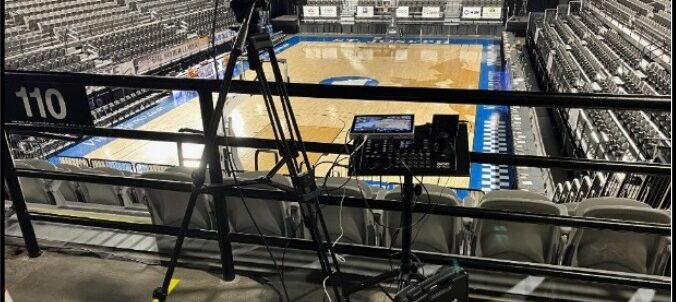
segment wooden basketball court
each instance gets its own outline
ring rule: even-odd
[[[377,81],[377,85],[389,86],[432,87],[478,89],[481,65],[482,46],[477,44],[391,44],[369,43],[301,42],[277,55],[287,60],[286,66],[291,82],[314,83],[335,79],[332,84],[363,85],[364,81]],[[315,99],[291,97],[304,140],[309,141],[343,143],[355,114],[386,114],[415,113],[416,125],[431,121],[433,114],[459,114],[462,120],[470,122],[470,147],[473,137],[473,126],[475,119],[475,105],[428,104],[378,101]],[[90,153],[85,157],[178,165],[177,146],[172,143],[117,139]],[[231,125],[235,135],[245,137],[273,138],[264,104],[260,96],[246,97],[230,114]],[[199,102],[195,99],[184,104],[141,126],[139,130],[174,131],[183,128],[201,129]],[[311,154],[311,160],[318,164],[317,175],[324,175],[335,155]],[[424,182],[446,184],[452,186],[465,187],[469,185],[468,177],[447,179],[427,177]],[[254,149],[241,149],[239,153],[244,170],[254,170]],[[201,151],[201,145],[183,145],[184,158],[198,158]],[[260,155],[260,170],[269,169],[274,161],[272,154]],[[251,70],[244,76],[250,80],[255,76]]]

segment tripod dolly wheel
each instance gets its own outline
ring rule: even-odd
[[[163,302],[165,301],[167,297],[167,293],[164,291],[162,287],[158,287],[153,290],[152,297],[153,299],[157,299],[158,301]]]

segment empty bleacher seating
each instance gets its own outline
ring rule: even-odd
[[[184,42],[192,35],[206,35],[210,37],[213,17],[213,1],[204,0],[187,2],[183,1],[143,0],[125,2],[105,0],[68,0],[64,1],[39,1],[24,5],[16,3],[21,1],[8,1],[6,15],[10,21],[5,23],[8,28],[5,49],[6,56],[5,65],[8,69],[19,70],[94,71],[107,72],[110,66]],[[216,32],[221,32],[234,22],[234,18],[227,2],[221,0],[217,16]]]
[[[92,39],[88,43],[101,59],[109,59],[115,62],[124,62],[153,52],[154,51],[182,43],[187,37],[187,32],[179,32],[176,26],[166,26],[160,23],[150,23],[138,27],[128,28],[105,35],[98,36]]]
[[[611,48],[617,52],[624,61],[628,63],[635,68],[639,66],[643,55],[641,51],[619,35],[616,31],[611,30],[604,32],[604,40]]]
[[[569,15],[537,21],[540,38],[531,40],[535,58],[540,66],[539,71],[547,74],[550,89],[560,92],[595,92],[617,94],[636,94],[649,95],[670,93],[670,75],[652,53],[655,47],[649,45],[642,47],[646,42],[642,40],[641,27],[631,28],[631,24],[648,23],[644,20],[651,20],[662,10],[641,1],[629,0],[606,0],[583,5],[580,11],[571,10]],[[575,135],[571,143],[589,158],[635,161],[652,161],[659,149],[670,147],[670,113],[650,113],[641,111],[581,110],[559,110]],[[560,185],[556,195],[570,190],[578,192],[574,182]],[[609,22],[610,18],[626,27]],[[584,187],[585,183],[579,179],[579,185]],[[661,25],[655,27],[658,33]]]

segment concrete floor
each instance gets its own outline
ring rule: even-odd
[[[165,270],[156,259],[141,259],[137,256],[126,259],[118,253],[114,256],[81,251],[65,250],[54,250],[44,251],[40,257],[30,259],[23,248],[10,246],[5,248],[5,284],[15,302],[54,301],[85,302],[98,301],[102,302],[113,301],[151,301],[152,290],[161,284]],[[175,273],[180,282],[167,301],[227,301],[231,302],[258,301],[281,301],[280,296],[271,286],[282,292],[281,284],[276,275],[266,277],[271,283],[264,285],[248,277],[238,275],[233,282],[224,282],[215,274],[202,270],[178,267]],[[285,281],[292,301],[327,301],[319,280],[299,271],[290,271],[285,274]],[[352,295],[352,301],[383,301],[384,295],[377,291],[365,291]]]
[[[6,248],[5,267],[6,286],[15,302],[30,301],[151,301],[152,289],[161,284],[165,269],[159,265],[120,260],[104,259],[90,256],[45,252],[39,257],[32,259],[28,258],[25,252],[15,248]],[[239,276],[232,282],[224,282],[215,275],[199,270],[183,268],[177,268],[175,276],[181,281],[170,295],[169,301],[279,301],[279,295],[268,286],[258,283],[250,278]]]

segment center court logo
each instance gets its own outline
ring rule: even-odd
[[[339,76],[335,77],[331,77],[320,81],[319,84],[328,85],[351,85],[372,86],[376,86],[380,83],[378,81],[372,78],[360,76]]]

